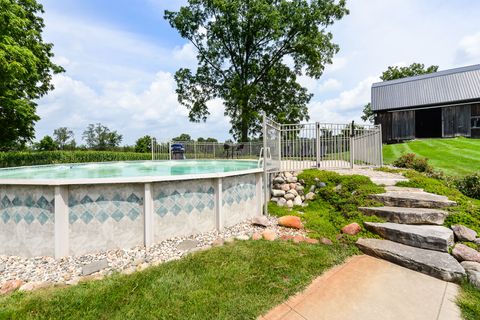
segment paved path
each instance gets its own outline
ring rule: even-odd
[[[351,319],[380,320],[453,320],[460,319],[460,311],[454,301],[458,291],[458,286],[399,266],[392,263],[364,255],[352,257],[342,265],[335,267],[313,281],[308,288],[272,310],[260,319],[265,320],[347,320]]]

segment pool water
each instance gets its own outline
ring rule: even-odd
[[[258,165],[256,161],[216,160],[175,160],[171,161],[114,162],[106,163],[66,164],[56,165],[38,166],[0,169],[0,179],[69,179],[102,178],[135,177],[158,176],[170,176],[215,173],[228,172],[253,169],[257,169]]]

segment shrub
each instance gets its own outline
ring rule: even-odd
[[[41,165],[67,163],[100,162],[115,161],[144,160],[151,160],[151,153],[119,152],[97,151],[44,151],[42,152],[0,152],[0,167],[11,167],[22,166]]]
[[[474,173],[476,174],[469,175],[456,181],[456,187],[465,195],[472,198],[479,199],[480,199],[480,174],[478,173]]]
[[[428,160],[427,158],[417,157],[417,155],[412,153],[408,153],[401,156],[396,160],[394,161],[393,165],[397,167],[402,168],[412,169],[419,172],[431,173],[433,172],[433,168],[429,165]]]

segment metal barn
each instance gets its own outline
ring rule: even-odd
[[[395,142],[417,138],[431,138],[465,136],[465,137],[480,138],[480,64],[465,67],[441,71],[435,73],[376,83],[372,84],[372,109],[375,114],[375,124],[382,124],[382,142]]]

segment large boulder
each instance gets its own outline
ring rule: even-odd
[[[295,195],[291,193],[286,193],[284,197],[287,201],[289,200],[293,200],[295,197]]]
[[[302,200],[301,196],[296,196],[293,201],[294,205],[297,206],[301,206],[302,204]]]
[[[283,216],[278,219],[278,223],[280,226],[297,229],[302,229],[303,227],[303,223],[302,223],[300,218],[295,216]]]
[[[476,262],[469,261],[465,261],[461,263],[462,266],[465,270],[467,274],[468,279],[476,288],[480,289],[480,263]]]
[[[460,241],[475,241],[475,240],[477,236],[477,232],[465,226],[461,225],[453,225],[451,228],[453,231],[457,240]]]
[[[273,181],[274,184],[284,184],[285,182],[285,181],[282,177],[278,176],[274,178]]]
[[[269,229],[265,229],[262,233],[263,239],[267,240],[268,241],[274,241],[277,237],[276,233],[273,230]]]
[[[90,263],[83,266],[82,267],[82,275],[85,276],[90,275],[94,273],[98,272],[106,268],[108,268],[108,263],[107,259],[101,259],[103,260],[94,261]]]
[[[357,223],[352,223],[345,226],[341,229],[342,233],[344,233],[350,235],[355,235],[359,233],[362,230],[360,225]]]
[[[460,243],[457,243],[453,249],[452,254],[457,260],[462,261],[472,261],[480,263],[480,252],[474,249]]]

